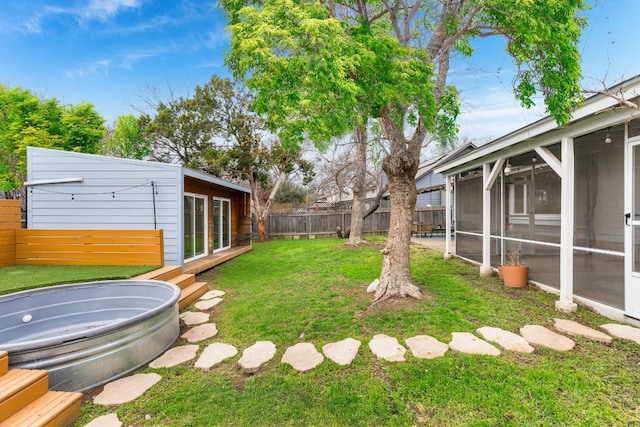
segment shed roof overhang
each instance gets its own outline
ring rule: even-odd
[[[449,162],[438,166],[434,171],[447,176],[481,167],[484,163],[491,163],[501,159],[512,157],[531,151],[536,147],[548,146],[559,142],[564,138],[575,138],[608,127],[627,122],[640,116],[640,110],[622,106],[620,102],[609,96],[602,94],[597,94],[586,99],[580,108],[575,110],[569,123],[560,127],[552,117],[548,116],[540,120],[497,139]],[[624,96],[628,101],[640,96],[640,74],[609,89],[609,92]]]
[[[212,184],[218,185],[227,188],[246,193],[251,193],[250,189],[234,183],[229,182],[219,178],[183,167],[182,170],[183,177],[188,177],[203,181]]]

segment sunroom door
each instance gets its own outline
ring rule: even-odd
[[[634,135],[633,128],[630,124],[629,128],[626,158],[626,172],[625,229],[625,310],[627,315],[636,318],[640,318],[640,135]]]
[[[212,221],[213,227],[213,246],[214,252],[227,249],[231,247],[230,237],[231,233],[230,224],[231,213],[230,208],[230,199],[214,198],[213,203]]]
[[[184,199],[184,257],[185,261],[207,255],[207,234],[206,230],[207,224],[207,211],[206,196],[191,194],[185,194]]]

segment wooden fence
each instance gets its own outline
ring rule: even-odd
[[[342,231],[350,228],[351,211],[321,211],[319,212],[291,213],[273,213],[269,215],[267,223],[267,232],[270,238],[312,238],[326,236],[336,236],[336,228],[340,227]],[[414,212],[414,224],[430,225],[436,229],[438,225],[445,226],[445,207],[419,208]],[[386,234],[389,228],[390,216],[390,209],[379,209],[364,221],[364,234]]]
[[[0,267],[15,265],[164,265],[164,242],[162,230],[97,230],[21,229],[20,202],[15,200],[0,200]]]

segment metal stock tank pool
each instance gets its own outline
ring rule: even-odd
[[[49,371],[49,385],[52,390],[83,391],[104,384],[144,366],[171,346],[179,334],[178,305],[180,289],[173,284],[152,280],[112,280],[54,286],[0,296],[0,350],[8,351],[10,368],[45,369]]]

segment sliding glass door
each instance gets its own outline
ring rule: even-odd
[[[207,205],[205,196],[190,194],[185,194],[184,199],[184,259],[187,260],[203,256],[207,254]]]
[[[231,245],[230,240],[230,220],[231,216],[230,209],[230,200],[219,198],[213,198],[212,222],[213,226],[213,246],[214,252],[230,248]]]

